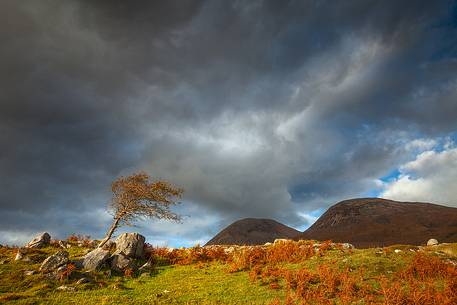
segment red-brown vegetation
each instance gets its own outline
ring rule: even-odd
[[[154,248],[149,251],[151,260],[161,260],[171,264],[179,264],[184,265],[191,264],[202,265],[212,261],[218,261],[227,263],[227,272],[248,271],[251,282],[266,286],[272,289],[284,289],[287,297],[282,301],[277,299],[271,304],[351,304],[355,303],[374,304],[457,304],[457,266],[444,261],[440,258],[432,255],[420,252],[416,253],[406,267],[391,274],[371,275],[362,268],[352,269],[332,260],[319,264],[313,269],[304,267],[290,268],[291,264],[297,267],[314,256],[321,257],[325,256],[328,251],[344,251],[349,254],[351,250],[329,241],[317,245],[310,241],[282,241],[269,246],[225,247],[214,246],[183,249]]]

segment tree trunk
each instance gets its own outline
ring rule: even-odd
[[[113,222],[104,239],[99,243],[98,248],[104,247],[103,246],[111,237],[114,232],[118,226],[120,219],[120,217],[116,218],[115,218]]]

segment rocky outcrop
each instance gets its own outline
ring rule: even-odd
[[[37,236],[26,245],[27,248],[41,248],[49,245],[51,237],[49,233],[45,232]]]
[[[127,269],[134,270],[136,270],[137,267],[135,263],[132,258],[129,257],[123,253],[118,253],[120,254],[114,254],[111,258],[111,269],[118,272],[123,272]]]
[[[101,268],[105,263],[110,256],[110,252],[101,248],[97,248],[84,256],[82,264],[84,269],[91,271],[93,271]]]
[[[144,249],[145,237],[138,233],[123,233],[117,238],[116,243],[116,249],[115,253],[117,254],[122,253],[131,258],[142,258],[144,255]]]
[[[64,251],[60,251],[50,256],[43,261],[39,269],[40,271],[44,272],[48,272],[56,270],[60,267],[66,265],[68,262],[68,252]]]

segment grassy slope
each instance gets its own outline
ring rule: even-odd
[[[25,270],[37,270],[41,261],[48,255],[57,251],[54,247],[34,251],[30,256],[34,262],[30,263],[13,261],[15,250],[2,248],[0,252],[0,261],[7,258],[10,262],[0,265],[0,303],[15,304],[268,304],[278,297],[283,300],[284,294],[284,289],[269,289],[267,285],[263,285],[249,281],[248,272],[228,273],[228,266],[221,263],[196,264],[185,266],[166,266],[158,268],[153,274],[144,274],[136,278],[115,277],[107,277],[100,273],[97,277],[97,284],[89,284],[77,286],[75,291],[55,291],[56,287],[63,284],[74,287],[74,281],[65,282],[47,281],[39,274],[28,276],[23,275]],[[329,251],[322,257],[314,256],[299,264],[286,264],[289,269],[304,267],[314,271],[321,264],[338,265],[341,269],[347,267],[353,270],[364,270],[363,276],[366,281],[375,276],[382,274],[388,276],[394,272],[400,270],[410,262],[415,253],[408,250],[407,246],[394,246],[381,251],[377,249],[363,249],[350,252],[343,252],[336,250]],[[457,244],[439,246],[429,250],[433,252],[441,252],[447,257],[457,257]],[[80,257],[84,250],[73,246],[70,250],[70,257]],[[392,249],[403,249],[402,253],[395,253]]]

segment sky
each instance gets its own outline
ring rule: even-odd
[[[359,197],[382,197],[395,200],[432,202],[457,208],[457,9],[455,1],[350,0],[346,1],[204,1],[174,0],[161,1],[81,0],[2,0],[0,7],[0,243],[21,245],[39,232],[47,231],[55,238],[64,238],[73,233],[102,238],[113,217],[106,211],[113,179],[142,170],[159,179],[165,179],[185,189],[182,203],[174,210],[185,217],[181,224],[147,219],[118,231],[140,231],[150,243],[175,247],[203,244],[220,230],[235,220],[247,217],[272,218],[300,230],[306,229],[330,206],[341,200]]]

